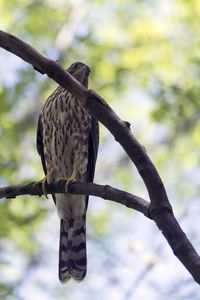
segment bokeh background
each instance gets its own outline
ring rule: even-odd
[[[200,110],[200,0],[69,0],[0,0],[0,28],[16,35],[50,58],[56,60],[65,67],[76,61],[82,61],[91,66],[90,88],[94,89],[109,103],[122,119],[129,121],[136,137],[145,147],[156,166],[164,182],[176,216],[184,230],[195,247],[200,253],[200,229],[199,225],[200,211],[200,171],[199,167],[200,153],[200,126],[199,122]],[[137,212],[111,202],[91,197],[87,220],[88,274],[85,280],[79,284],[71,282],[67,285],[61,285],[57,277],[59,223],[53,201],[44,198],[24,196],[9,200],[2,199],[0,203],[0,299],[17,300],[89,299],[144,300],[186,299],[191,300],[200,299],[200,289],[178,260],[174,256],[170,248],[155,224]],[[42,179],[43,175],[42,168],[35,144],[36,125],[39,112],[44,101],[57,85],[45,76],[39,74],[24,62],[10,53],[0,49],[0,186]],[[95,182],[103,184],[109,184],[149,199],[146,190],[133,165],[108,131],[101,125],[101,135]]]

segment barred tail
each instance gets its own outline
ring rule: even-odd
[[[85,216],[77,221],[72,219],[71,222],[61,219],[60,224],[60,237],[59,260],[59,278],[62,283],[67,282],[71,278],[77,281],[81,281],[86,275],[87,268],[86,249],[86,235]]]

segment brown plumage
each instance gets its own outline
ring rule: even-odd
[[[96,160],[98,147],[98,123],[83,106],[79,100],[61,86],[59,86],[46,101],[39,116],[37,134],[37,148],[41,158],[43,167],[46,177],[47,183],[59,180],[66,177],[70,180],[93,181]],[[58,214],[60,218],[60,236],[59,259],[59,278],[63,283],[71,278],[80,281],[85,277],[87,264],[86,255],[86,213],[88,202],[88,196],[81,195],[59,194],[54,194],[53,198],[56,205]],[[90,71],[89,67],[79,61],[71,65],[67,70],[70,74],[87,87],[88,85],[88,76]]]

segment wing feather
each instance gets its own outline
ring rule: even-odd
[[[41,158],[43,169],[46,176],[47,174],[47,170],[45,160],[44,152],[43,137],[43,128],[41,119],[41,115],[39,115],[38,123],[37,128],[36,142],[37,150]]]
[[[93,118],[92,119],[92,123],[91,130],[89,136],[89,143],[88,148],[89,146],[88,153],[88,157],[87,176],[87,181],[89,182],[93,182],[95,170],[95,168],[97,157],[99,141],[99,125],[97,119]],[[87,200],[87,204],[88,204],[89,195],[86,199]],[[85,206],[87,207],[87,205]]]
[[[43,168],[45,175],[47,175],[47,170],[45,160],[44,152],[43,137],[43,128],[41,119],[41,115],[39,115],[38,123],[37,128],[36,142],[37,150],[40,156]],[[52,198],[53,198],[55,205],[56,203],[56,199],[54,194],[52,194]]]

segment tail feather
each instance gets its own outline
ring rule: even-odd
[[[61,219],[60,224],[60,238],[59,261],[59,278],[61,282],[67,282],[71,278],[77,281],[81,281],[85,277],[86,273],[87,264],[86,253],[86,235],[85,220],[85,216],[81,221],[77,222],[69,222],[66,220]]]

